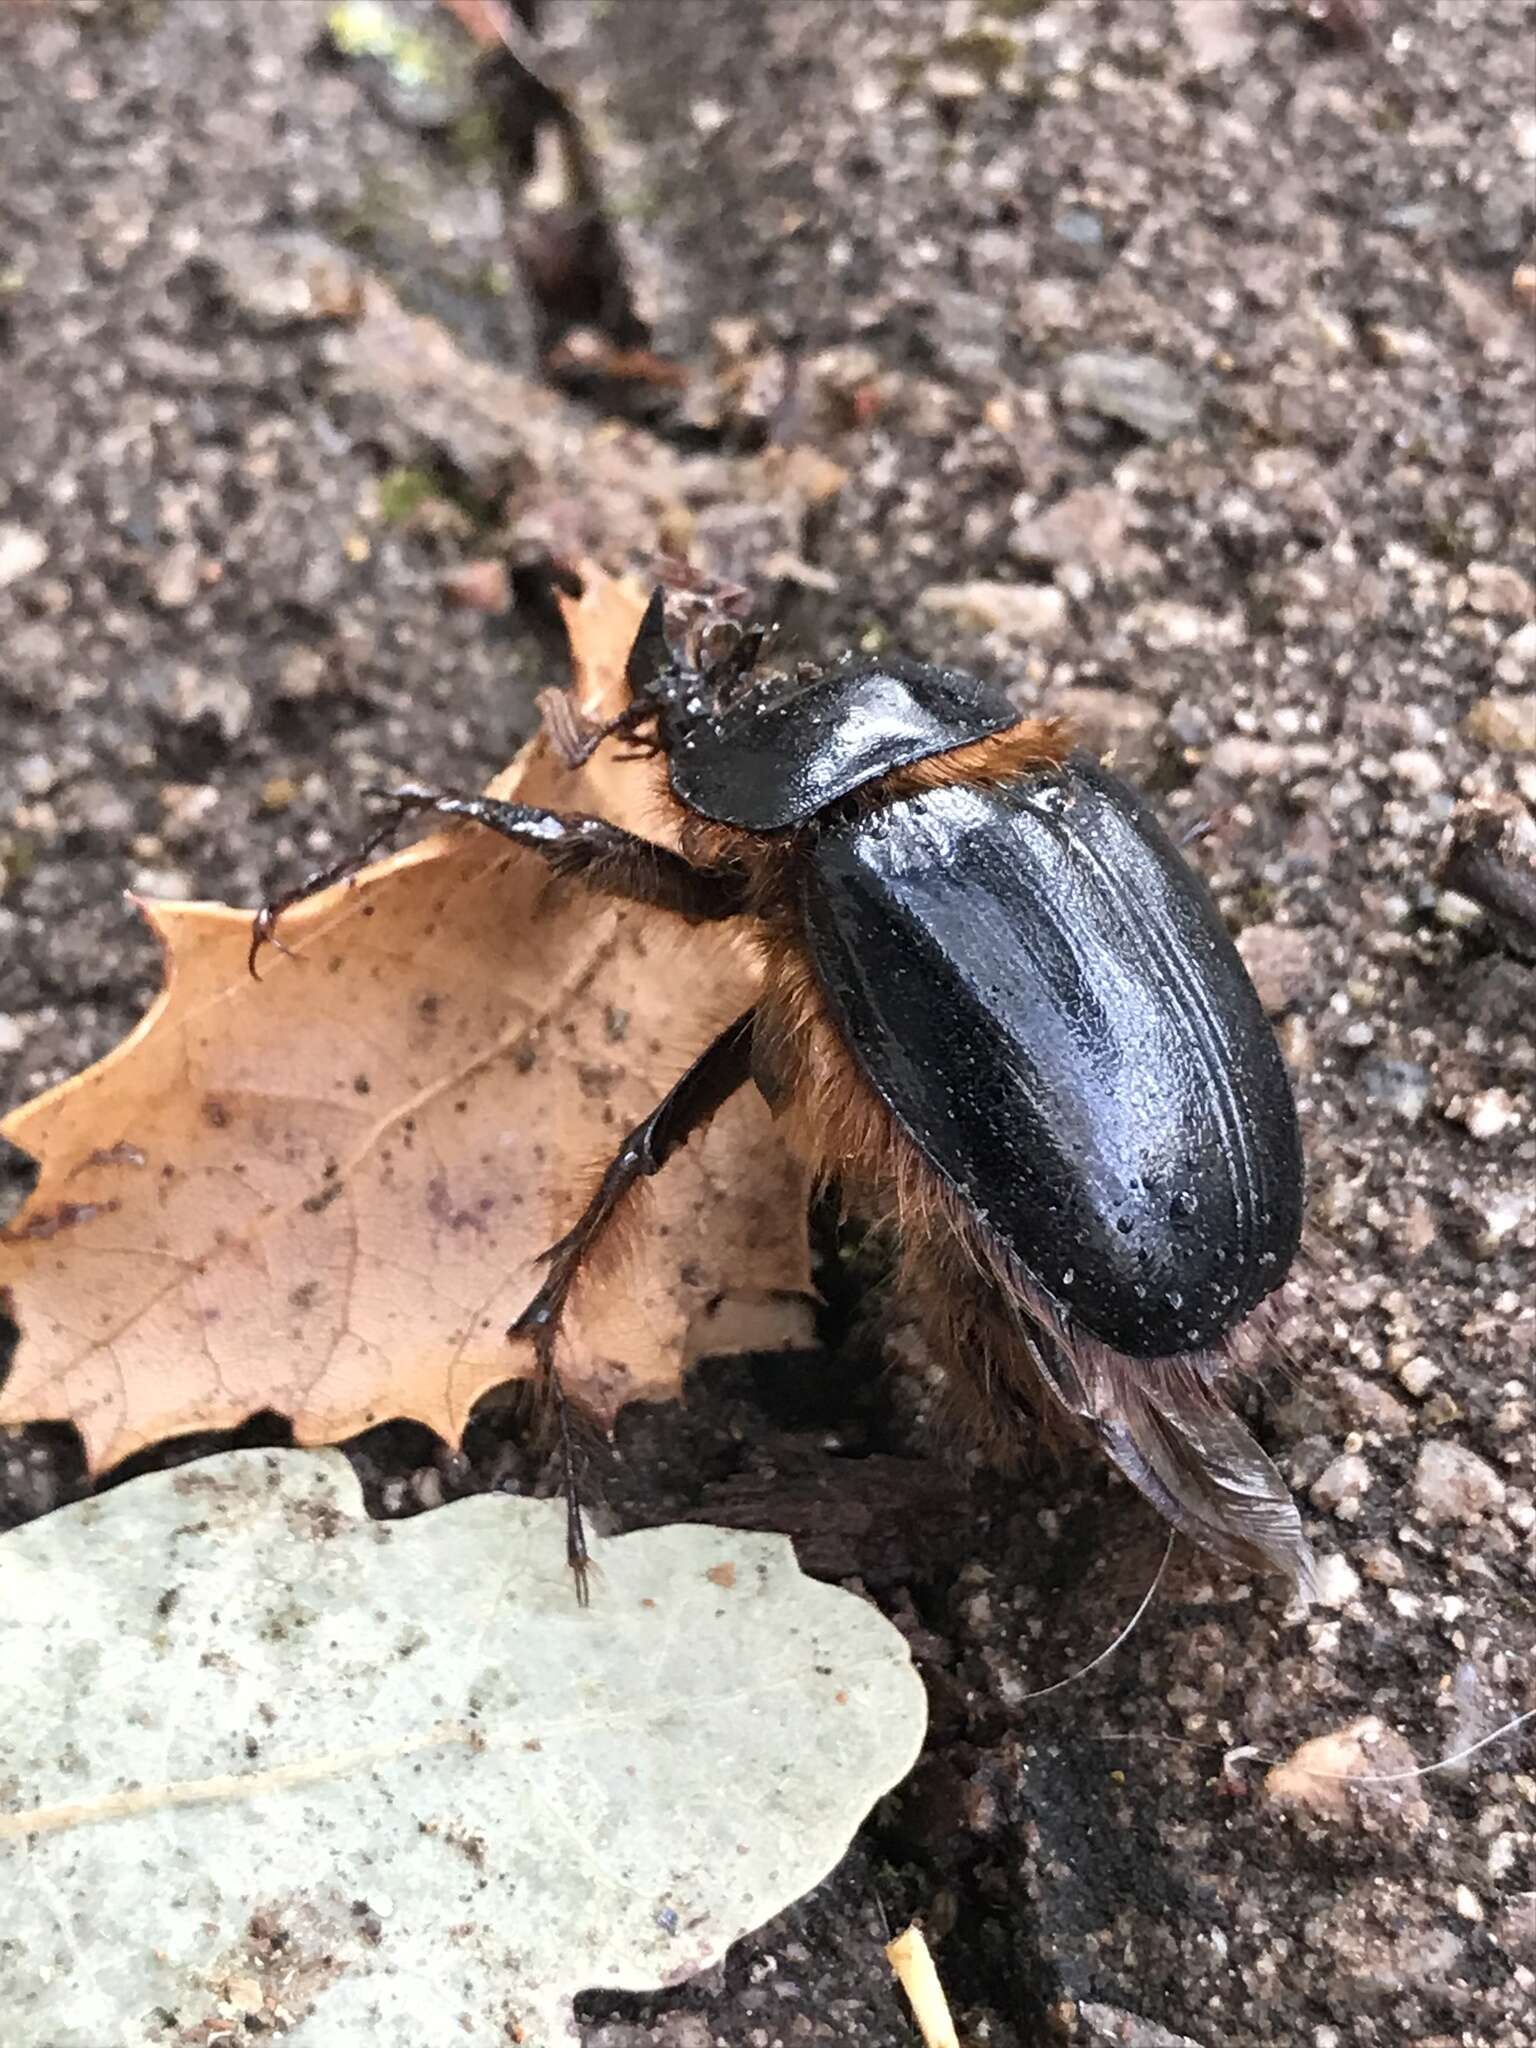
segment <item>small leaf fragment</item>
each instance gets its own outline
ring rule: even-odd
[[[0,1537],[0,1665],[8,1745],[0,1790],[0,1998],[7,2048],[102,2048],[171,2013],[175,2040],[283,2038],[292,2048],[377,2048],[380,2011],[414,2048],[549,2048],[566,2039],[571,1997],[589,1987],[654,1989],[706,1967],[829,1872],[865,1813],[914,1763],[924,1730],[924,1694],[901,1635],[866,1602],[800,1575],[785,1539],[683,1525],[597,1543],[594,1605],[581,1611],[571,1595],[558,1504],[489,1494],[401,1524],[368,1522],[349,1465],[338,1452],[243,1451],[151,1475]]]

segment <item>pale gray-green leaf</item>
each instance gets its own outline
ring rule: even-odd
[[[570,1998],[585,1987],[653,1988],[703,1968],[827,1873],[871,1803],[911,1767],[924,1729],[923,1693],[898,1633],[865,1602],[802,1577],[783,1539],[678,1525],[599,1544],[593,1606],[577,1608],[565,1566],[559,1505],[498,1496],[468,1499],[403,1525],[368,1522],[349,1465],[335,1452],[242,1451],[142,1479],[0,1538],[0,2000],[6,2048],[166,2048],[285,2039],[290,2048],[502,2048],[567,2041]]]

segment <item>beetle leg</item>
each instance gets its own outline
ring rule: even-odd
[[[290,952],[277,935],[276,925],[283,913],[325,889],[356,874],[394,837],[401,821],[399,815],[392,815],[379,824],[352,853],[312,872],[290,889],[264,903],[254,915],[248,957],[248,970],[252,979],[258,979],[257,962],[262,947],[269,943],[280,952]]]
[[[746,910],[745,880],[735,869],[698,867],[671,850],[596,817],[480,796],[459,796],[408,785],[392,791],[370,792],[394,807],[397,818],[418,814],[467,818],[542,856],[557,875],[579,878],[594,890],[669,911],[695,923],[739,916]]]
[[[557,1337],[572,1285],[629,1191],[643,1178],[655,1174],[690,1137],[707,1125],[729,1097],[750,1079],[752,1035],[755,1012],[748,1010],[714,1040],[662,1100],[623,1140],[577,1222],[544,1255],[548,1270],[540,1289],[510,1327],[509,1336],[532,1336],[539,1382],[553,1401],[559,1436],[567,1520],[567,1552],[581,1605],[587,1604],[588,1554],[580,1504],[571,1420],[555,1359]]]
[[[586,762],[606,738],[623,737],[640,750],[633,758],[648,758],[662,751],[658,737],[638,734],[637,727],[656,720],[656,707],[650,703],[635,701],[615,718],[602,724],[587,719],[576,707],[570,691],[553,689],[541,693],[537,701],[548,741],[564,766],[573,770]]]
[[[696,923],[741,915],[746,907],[744,880],[735,869],[698,867],[671,850],[597,818],[479,796],[459,796],[408,785],[393,791],[369,791],[392,807],[387,817],[355,853],[313,873],[292,889],[265,904],[254,918],[249,963],[253,977],[262,944],[275,942],[280,915],[315,893],[358,872],[408,817],[420,814],[467,818],[542,856],[557,875],[577,877],[594,890],[668,911]]]

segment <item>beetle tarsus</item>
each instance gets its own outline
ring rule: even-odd
[[[588,719],[577,707],[570,691],[555,689],[542,692],[537,701],[547,739],[563,765],[571,770],[582,766],[608,738],[625,738],[642,750],[636,758],[649,758],[663,751],[658,738],[638,734],[637,728],[656,718],[654,706],[641,702],[633,702],[613,720],[601,723]]]
[[[290,958],[300,957],[277,936],[277,926],[282,916],[313,896],[356,875],[392,838],[407,812],[401,810],[383,821],[353,853],[315,870],[290,889],[264,903],[254,915],[247,967],[252,979],[260,980],[257,963],[262,948],[267,945]]]
[[[584,718],[577,708],[570,691],[556,688],[541,692],[536,700],[546,738],[562,764],[570,770],[581,766],[601,742],[604,728]]]
[[[555,1357],[555,1346],[566,1297],[579,1260],[562,1265],[545,1280],[538,1293],[508,1329],[509,1337],[533,1337],[537,1386],[554,1415],[561,1470],[561,1488],[566,1510],[566,1554],[579,1607],[590,1605],[591,1559],[586,1537],[573,1418]],[[553,1259],[568,1239],[543,1256]]]
[[[540,1325],[536,1339],[536,1365],[540,1387],[553,1407],[556,1424],[561,1471],[561,1487],[566,1513],[566,1555],[579,1608],[589,1606],[592,1565],[585,1529],[573,1419],[554,1355],[557,1322],[548,1319]]]

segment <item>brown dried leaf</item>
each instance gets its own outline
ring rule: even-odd
[[[571,1222],[591,1174],[715,1032],[753,1000],[753,970],[729,934],[602,902],[479,828],[439,833],[288,914],[282,932],[298,959],[268,953],[259,985],[246,976],[249,913],[217,904],[141,904],[166,949],[166,988],[135,1032],[104,1060],[10,1115],[0,1132],[42,1163],[38,1188],[0,1244],[0,1279],[23,1339],[0,1403],[0,1424],[64,1418],[79,1426],[92,1465],[105,1466],[168,1434],[233,1425],[260,1408],[288,1414],[300,1444],[329,1442],[391,1417],[415,1417],[454,1441],[484,1391],[531,1370],[531,1346],[503,1334],[539,1282],[538,1254]],[[574,1298],[561,1360],[571,1393],[605,1422],[626,1400],[675,1394],[689,1320],[721,1292],[807,1289],[802,1176],[775,1141],[764,1105],[746,1092],[638,1199],[626,1257],[603,1264]],[[573,774],[537,739],[491,788],[665,835],[655,767],[616,762],[611,745]],[[642,605],[635,590],[592,573],[567,613],[582,709],[603,718],[624,703],[623,661]]]

